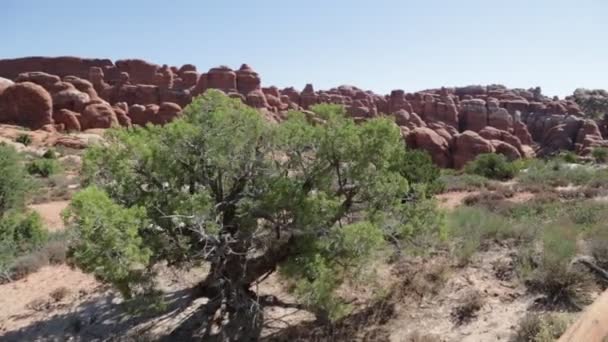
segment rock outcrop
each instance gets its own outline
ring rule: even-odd
[[[85,59],[74,57],[30,57],[0,60],[0,122],[13,123],[37,129],[51,125],[56,129],[74,131],[123,125],[164,124],[179,116],[182,110],[193,98],[209,89],[217,89],[258,109],[263,116],[273,121],[281,121],[288,110],[308,110],[318,103],[331,103],[344,105],[348,113],[358,121],[384,115],[392,116],[410,147],[428,150],[436,164],[445,167],[461,167],[480,153],[501,153],[511,159],[551,153],[565,148],[586,155],[595,147],[608,145],[602,136],[608,129],[608,124],[582,118],[582,111],[572,99],[562,100],[543,96],[540,88],[511,89],[498,85],[429,89],[412,93],[397,89],[386,95],[381,95],[352,86],[344,85],[327,90],[317,90],[309,83],[301,91],[291,88],[263,87],[260,75],[250,65],[244,64],[237,70],[222,65],[200,74],[194,65],[186,64],[181,67],[155,64],[139,59],[126,59],[113,62],[107,59]]]

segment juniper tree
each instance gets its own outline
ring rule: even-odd
[[[291,112],[281,124],[268,123],[254,110],[216,91],[209,91],[189,104],[181,118],[163,126],[113,130],[107,135],[107,143],[89,150],[84,161],[85,189],[75,197],[68,216],[80,233],[80,241],[73,249],[73,258],[81,267],[118,286],[129,297],[151,266],[163,260],[173,265],[207,264],[210,270],[198,286],[198,294],[209,298],[208,308],[211,318],[216,310],[225,318],[219,338],[241,340],[257,336],[263,319],[261,305],[265,302],[254,292],[254,285],[277,270],[294,281],[302,305],[324,320],[335,318],[343,307],[334,293],[344,278],[363,265],[389,241],[398,240],[424,229],[437,229],[436,215],[428,204],[425,211],[416,209],[425,201],[423,194],[414,201],[405,194],[426,193],[424,184],[409,184],[408,173],[412,170],[399,129],[391,120],[380,118],[357,124],[345,115],[344,108],[334,105],[318,105],[312,109],[317,118],[312,120],[301,112]],[[209,335],[211,322],[200,322]]]

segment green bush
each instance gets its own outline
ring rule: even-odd
[[[32,140],[31,136],[27,134],[20,134],[15,140],[15,141],[24,145],[27,146],[31,144]]]
[[[4,144],[0,144],[0,217],[9,210],[14,209],[23,209],[27,193],[30,189],[30,182],[26,173],[23,168],[23,163],[21,157],[13,147]]]
[[[183,116],[164,126],[111,130],[106,135],[107,144],[89,149],[84,159],[84,183],[88,188],[74,197],[69,215],[78,233],[78,241],[72,252],[77,265],[128,292],[153,264],[162,261],[186,266],[198,261],[210,264],[210,271],[198,286],[202,294],[216,299],[228,308],[217,313],[234,312],[228,321],[248,323],[240,329],[234,328],[230,332],[241,334],[261,324],[256,298],[251,292],[258,281],[277,268],[295,284],[297,297],[321,319],[337,319],[349,309],[336,292],[343,282],[361,273],[390,247],[396,232],[406,239],[417,233],[424,221],[435,209],[423,194],[430,175],[417,173],[415,164],[421,162],[425,170],[432,170],[421,153],[406,155],[399,129],[387,118],[377,118],[358,123],[348,116],[344,107],[335,105],[319,105],[311,108],[318,121],[300,112],[290,112],[286,120],[276,125],[269,124],[253,109],[210,89],[185,108]],[[233,340],[247,340],[246,336],[240,335]],[[424,214],[412,216],[423,208]]]
[[[28,164],[27,169],[28,173],[32,175],[37,175],[41,177],[46,178],[56,173],[60,170],[60,166],[56,159],[48,159],[42,158],[33,161]]]
[[[512,178],[516,175],[518,170],[515,165],[508,161],[504,155],[490,153],[492,154],[480,154],[472,161],[465,166],[465,173],[473,174],[496,180],[507,180]]]
[[[430,195],[442,192],[445,187],[445,185],[440,178],[441,170],[433,162],[428,152],[420,150],[407,150],[401,155],[401,160],[398,166],[403,176],[412,184],[419,184],[424,185],[426,189],[425,193]]]
[[[592,155],[596,162],[601,163],[606,163],[608,160],[608,148],[602,147],[597,147],[592,150]]]
[[[565,150],[567,151],[562,151],[558,154],[558,158],[562,160],[567,163],[577,163],[578,161],[578,157],[574,152]]]

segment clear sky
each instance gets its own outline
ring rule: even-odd
[[[201,72],[219,64],[237,68],[245,61],[261,74],[263,85],[294,86],[299,89],[311,81],[318,90],[344,84],[350,84],[383,93],[399,88],[412,91],[443,86],[502,83],[510,87],[542,86],[544,94],[564,96],[578,87],[608,88],[608,0],[507,0],[503,1],[481,0],[370,0],[366,1],[348,0],[234,0],[230,1],[184,0],[104,0],[100,1],[70,0],[0,0],[0,59],[35,55],[50,56],[68,55],[117,59],[122,58],[141,58],[160,64],[179,65],[192,62]]]

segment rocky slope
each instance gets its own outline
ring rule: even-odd
[[[211,88],[220,90],[258,109],[268,119],[279,122],[290,109],[306,110],[317,103],[337,103],[345,105],[350,115],[361,120],[381,115],[392,115],[400,127],[409,146],[429,151],[437,164],[443,167],[461,167],[480,153],[501,153],[512,159],[550,153],[563,149],[586,155],[596,146],[608,146],[604,138],[608,126],[606,122],[585,119],[579,106],[573,101],[543,96],[540,89],[509,89],[500,85],[431,89],[413,93],[395,90],[384,96],[352,86],[344,86],[316,92],[310,83],[301,91],[291,88],[262,87],[260,75],[244,63],[237,71],[223,65],[200,74],[195,66],[188,64],[179,67],[155,64],[137,59],[111,61],[107,59],[83,59],[75,57],[28,57],[0,60],[0,123],[11,123],[34,129],[53,131],[77,131],[123,125],[163,124],[180,115],[181,110],[197,95]]]

